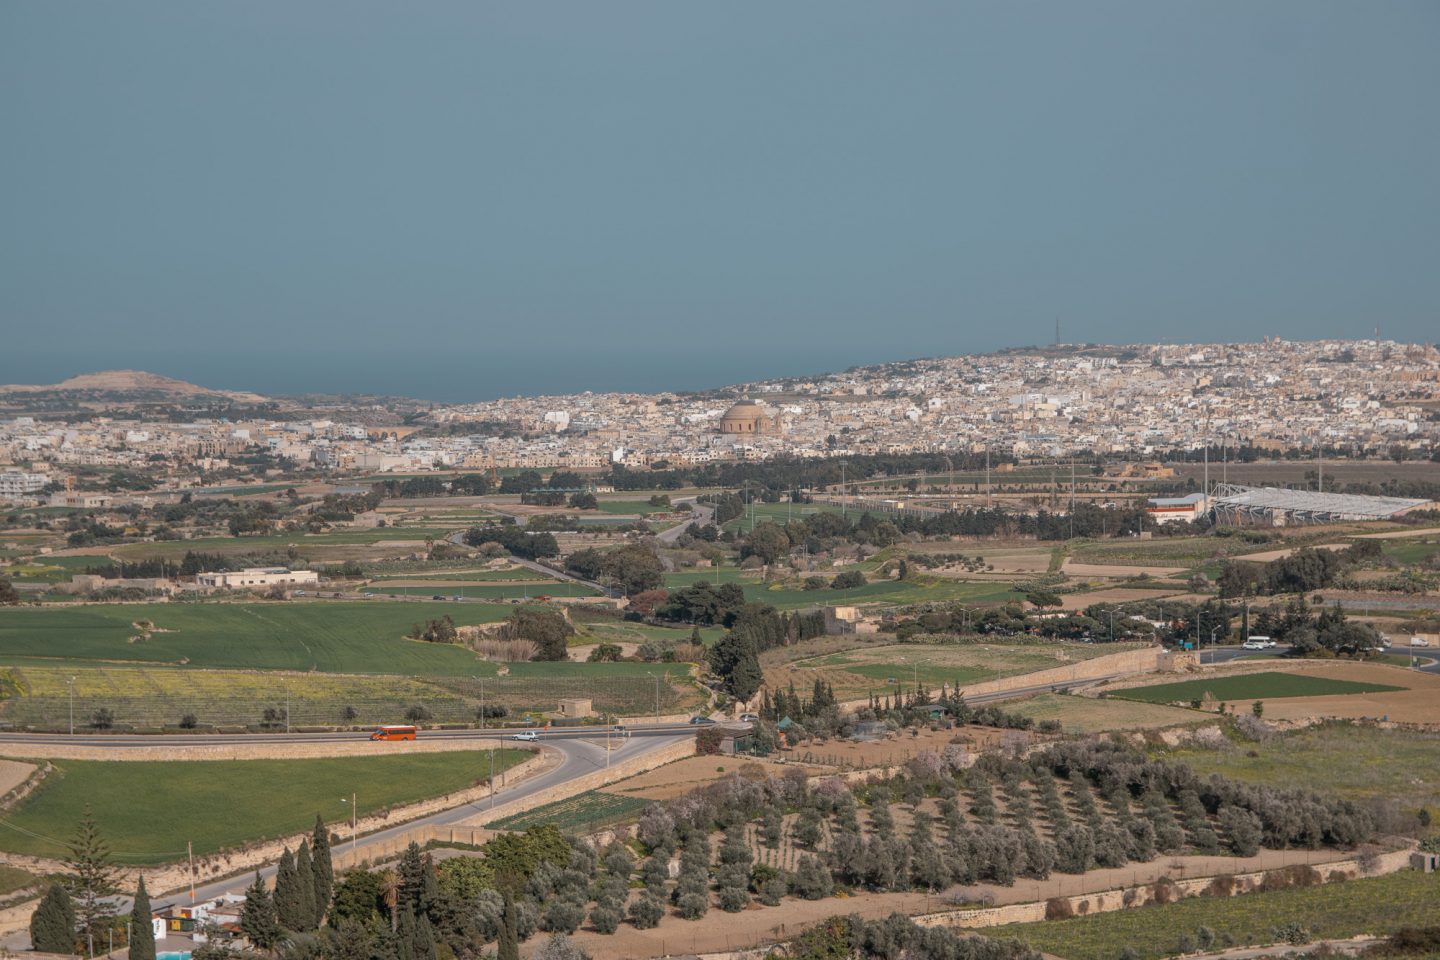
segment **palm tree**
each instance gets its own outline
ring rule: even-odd
[[[402,885],[399,875],[392,869],[388,869],[381,874],[381,891],[383,899],[389,913],[392,933],[396,931],[398,924],[398,901]]]

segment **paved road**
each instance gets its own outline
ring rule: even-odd
[[[256,734],[109,734],[83,733],[75,735],[7,732],[0,732],[0,745],[8,743],[44,743],[89,746],[123,750],[160,746],[228,745],[251,743],[276,744],[353,742],[368,740],[368,732],[327,731],[323,732]],[[488,745],[490,741],[510,739],[519,731],[514,728],[425,731],[424,739],[478,741],[478,745]],[[604,726],[541,728],[534,731],[540,741],[592,740],[605,735]],[[694,732],[687,724],[644,724],[627,728],[632,737],[670,737]]]
[[[710,522],[714,514],[714,508],[699,503],[693,498],[684,498],[675,502],[689,502],[692,506],[692,512],[691,519],[664,531],[656,536],[657,541],[663,543],[676,543],[692,523],[702,526]]]

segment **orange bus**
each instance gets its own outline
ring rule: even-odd
[[[417,735],[417,728],[413,725],[382,725],[373,732],[369,739],[373,741],[396,741],[415,740]]]

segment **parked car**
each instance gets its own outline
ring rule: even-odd
[[[713,725],[717,722],[708,717],[702,716],[692,716],[688,722],[692,725]]]
[[[534,742],[538,741],[539,737],[537,732],[533,730],[526,730],[514,734],[509,738],[516,741]]]
[[[741,722],[750,723],[758,722],[760,719],[757,714],[749,713],[744,713],[739,718]]]

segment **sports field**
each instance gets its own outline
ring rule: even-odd
[[[1324,677],[1275,672],[1262,672],[1115,690],[1111,695],[1118,698],[1154,703],[1188,702],[1210,696],[1219,701],[1233,701],[1339,695],[1399,691],[1406,687],[1353,681]]]
[[[414,675],[446,675],[471,673],[480,661],[470,652],[457,646],[424,643],[402,639],[412,624],[449,614],[459,625],[499,621],[512,612],[510,607],[475,604],[406,603],[320,601],[281,603],[195,603],[90,605],[76,607],[0,609],[0,663],[47,658],[166,663],[210,667]],[[135,621],[151,620],[158,630],[139,643],[130,640],[139,635]]]
[[[192,842],[197,857],[252,841],[300,832],[312,826],[318,812],[344,836],[350,808],[338,800],[354,792],[362,815],[466,788],[483,780],[489,773],[489,752],[458,751],[408,755],[290,760],[116,762],[55,760],[56,773],[0,821],[0,848],[7,852],[60,858],[88,804],[101,831],[111,842],[118,863],[154,864],[184,857],[186,840]],[[496,772],[530,757],[526,750],[497,750]]]

